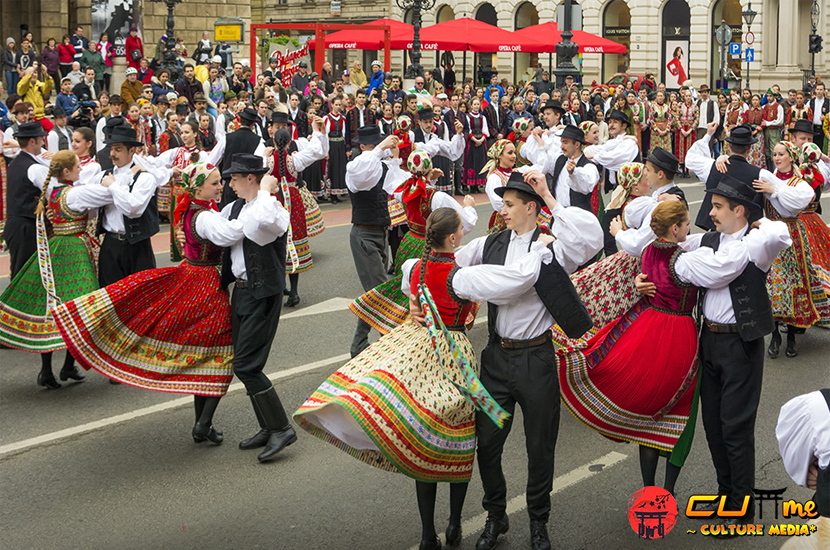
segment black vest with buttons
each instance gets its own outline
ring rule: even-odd
[[[374,187],[368,190],[354,193],[349,189],[349,194],[352,206],[352,212],[351,223],[359,225],[369,225],[387,227],[391,225],[391,220],[388,207],[388,195],[383,187],[388,170],[387,164],[381,161],[382,167],[382,175],[380,179]]]
[[[135,244],[141,241],[148,239],[159,232],[159,218],[157,202],[158,191],[155,191],[148,204],[141,216],[137,218],[130,218],[126,216],[122,216],[125,230],[124,237],[131,244]],[[103,223],[105,216],[105,207],[101,207],[99,211],[97,226],[97,234],[100,235],[106,232],[104,228]],[[129,187],[130,192],[132,192],[133,187],[142,173],[135,174]],[[108,169],[104,174],[112,174],[112,169]]]
[[[554,257],[550,264],[542,264],[538,279],[534,286],[537,294],[547,310],[567,335],[572,338],[580,338],[594,325],[587,309],[579,297],[569,276]],[[483,249],[482,264],[504,265],[510,241],[511,230],[505,230],[487,237]],[[491,341],[499,336],[495,332],[497,309],[496,305],[488,303],[488,328]],[[537,239],[540,231],[537,226],[531,239],[531,243]],[[541,335],[534,335],[531,339]]]
[[[264,246],[260,246],[246,237],[243,241],[243,250],[248,288],[254,298],[261,299],[281,294],[285,288],[285,272],[287,232],[274,241]],[[226,289],[235,279],[232,270],[232,264],[230,254],[230,246],[224,250],[221,277],[221,286]],[[246,201],[238,198],[233,204],[229,218],[231,220],[237,219]]]
[[[591,205],[591,197],[592,193],[584,194],[569,188],[570,205],[581,208],[590,212],[593,212]],[[553,174],[547,177],[548,188],[556,199],[556,184],[561,173],[569,159],[564,155],[560,155],[556,161]],[[577,162],[577,167],[582,167],[591,163],[583,154]]]
[[[28,218],[34,223],[36,206],[42,191],[36,187],[29,178],[28,173],[29,168],[38,162],[29,154],[22,151],[8,164],[7,179],[7,218]],[[48,186],[48,180],[43,184]]]
[[[762,337],[773,332],[775,327],[770,300],[766,286],[767,272],[761,270],[754,263],[749,263],[742,273],[729,284],[729,288],[737,325],[738,333],[743,340],[748,342]],[[719,247],[721,234],[717,232],[709,232],[702,237],[701,246],[705,246],[717,251]]]

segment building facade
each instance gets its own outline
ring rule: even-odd
[[[811,57],[808,51],[808,36],[811,31],[810,8],[813,0],[755,0],[750,7],[758,14],[749,30],[741,14],[750,2],[746,0],[572,0],[577,21],[585,31],[627,45],[627,54],[583,54],[576,62],[581,67],[584,82],[604,82],[619,71],[637,74],[653,73],[671,88],[678,86],[677,78],[685,76],[698,85],[706,83],[716,88],[721,81],[721,51],[716,41],[715,30],[723,22],[733,30],[732,42],[741,43],[741,54],[734,57],[727,54],[725,83],[733,87],[738,77],[744,86],[748,69],[751,89],[762,90],[777,82],[782,88],[799,87],[811,69]],[[557,20],[562,3],[539,0],[505,0],[499,1],[437,0],[436,5],[422,16],[423,26],[459,17],[471,17],[515,31],[534,24]],[[275,3],[254,0],[253,15],[262,14],[262,22],[316,21],[360,23],[383,17],[411,21],[411,13],[401,11],[392,0],[340,1],[340,15],[331,15],[333,2],[318,0],[279,0]],[[555,64],[555,55],[522,53],[468,54],[466,76],[473,76],[477,69],[497,68],[503,76],[515,82],[527,78],[528,68],[540,61],[545,68]],[[382,52],[328,51],[325,56],[339,66],[359,58],[366,68],[371,59],[382,56]],[[830,7],[822,0],[818,3],[823,9],[819,17],[817,33],[830,40]],[[830,74],[829,42],[824,51],[815,56],[815,71],[819,76]],[[748,64],[744,61],[748,29],[753,35],[754,60]],[[425,52],[421,62],[428,68],[436,66],[439,53]],[[404,62],[401,52],[392,52],[393,71],[401,71]],[[456,74],[460,76],[464,59],[463,52],[454,52]]]
[[[50,36],[60,43],[63,34],[74,34],[76,26],[83,25],[85,37],[97,41],[101,29],[117,29],[108,34],[121,34],[125,39],[130,26],[134,24],[139,28],[143,40],[145,57],[150,58],[154,56],[157,42],[166,31],[167,17],[166,3],[149,0],[28,0],[24,2],[1,0],[0,5],[0,25],[4,47],[6,37],[12,37],[19,42],[24,28],[32,33],[39,52]],[[251,0],[183,0],[174,7],[175,35],[183,38],[189,54],[201,38],[204,31],[208,31],[213,42],[214,21],[223,17],[239,17],[246,21],[245,44],[240,45],[239,53],[234,56],[248,58],[248,29],[251,11]],[[119,85],[124,73],[114,71],[113,80],[114,86]],[[122,69],[127,64],[122,56],[116,64]],[[110,36],[110,40],[116,42],[116,36]]]

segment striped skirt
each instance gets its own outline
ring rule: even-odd
[[[461,375],[454,363],[444,340],[440,341],[442,361],[438,359],[433,350],[428,329],[406,322],[387,334],[329,377],[294,414],[294,419],[306,431],[334,445],[351,456],[379,469],[403,474],[419,481],[432,482],[468,482],[471,476],[476,443],[474,409],[449,381],[463,384]],[[463,353],[474,361],[475,353],[465,334],[457,332],[452,335]]]

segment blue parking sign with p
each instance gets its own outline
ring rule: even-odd
[[[732,42],[731,44],[730,42],[730,55],[740,55],[741,51],[741,44]]]

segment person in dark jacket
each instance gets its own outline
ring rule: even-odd
[[[55,38],[48,38],[47,45],[42,52],[40,58],[41,65],[46,66],[47,67],[47,71],[54,81],[55,89],[60,89],[60,74],[59,70],[60,66],[59,59],[59,53],[57,49]]]
[[[202,93],[203,88],[200,82],[195,77],[195,70],[193,64],[187,63],[184,67],[184,73],[182,78],[177,83],[175,89],[176,93],[181,97],[186,97],[191,111],[195,108],[193,100],[196,93]]]

